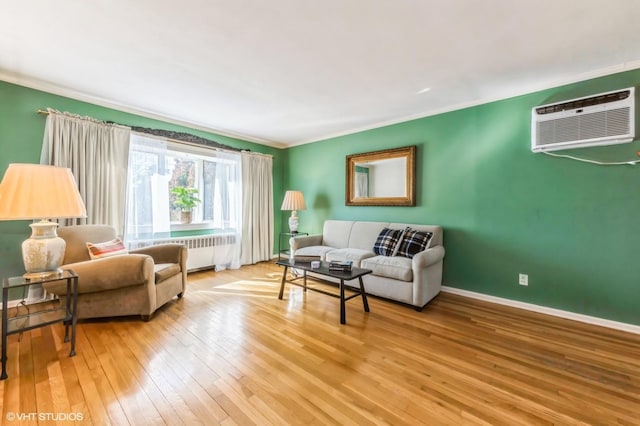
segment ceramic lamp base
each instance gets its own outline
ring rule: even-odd
[[[27,279],[34,280],[42,279],[62,272],[60,266],[63,260],[66,247],[65,241],[61,238],[57,236],[56,229],[58,225],[56,222],[43,221],[31,224],[32,234],[29,239],[25,240],[22,244],[22,248],[23,260],[26,272],[23,277]]]
[[[298,231],[299,220],[296,214],[296,211],[292,211],[292,214],[288,221],[290,233],[294,233]]]

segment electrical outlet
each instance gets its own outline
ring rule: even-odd
[[[526,286],[528,286],[528,275],[526,274],[519,274],[519,285]]]

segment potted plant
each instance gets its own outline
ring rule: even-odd
[[[192,210],[201,200],[197,197],[198,189],[194,188],[178,186],[171,189],[171,192],[175,197],[174,205],[180,209],[181,215],[181,223],[190,224],[192,220]]]

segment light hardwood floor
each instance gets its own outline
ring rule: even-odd
[[[323,294],[302,291],[299,287],[287,286],[284,300],[277,300],[282,268],[268,262],[238,270],[191,274],[185,298],[167,304],[147,324],[136,318],[80,322],[78,329],[77,356],[69,358],[61,324],[9,337],[9,379],[0,383],[1,423],[19,425],[18,416],[32,415],[30,424],[56,424],[45,419],[83,418],[74,424],[260,424],[398,424],[493,424],[553,424],[640,425],[640,336],[634,335],[442,293],[421,312],[370,297],[371,313],[364,313],[359,297],[347,302],[347,326],[339,325],[338,301]]]

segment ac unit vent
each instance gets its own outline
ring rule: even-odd
[[[630,97],[633,89],[628,89],[620,91],[614,92],[563,102],[556,104],[539,107],[535,108],[538,114],[546,114],[575,109],[583,108],[588,106],[605,104],[629,98]]]
[[[624,90],[587,97],[555,104],[537,107],[532,110],[532,151],[536,152],[631,142],[635,135],[635,110],[634,87]]]

